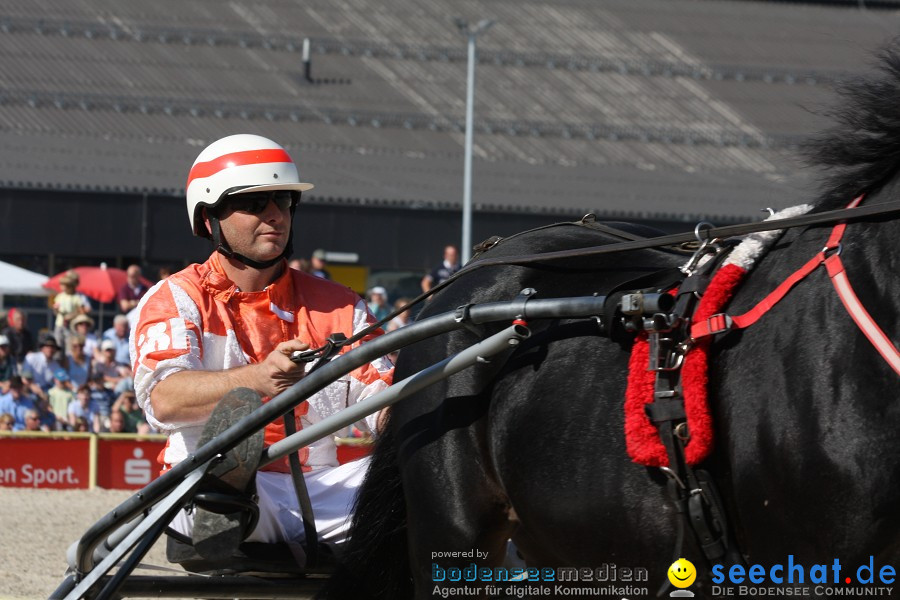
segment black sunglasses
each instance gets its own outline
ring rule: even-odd
[[[238,194],[228,197],[225,207],[232,211],[245,212],[251,214],[259,214],[263,212],[270,201],[274,203],[279,210],[284,211],[294,207],[299,197],[299,192],[293,192],[289,190],[276,190],[278,191],[258,192],[253,192],[242,194]]]

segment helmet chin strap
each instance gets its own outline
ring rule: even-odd
[[[291,226],[288,240],[282,253],[275,258],[265,261],[257,261],[233,251],[230,247],[222,234],[219,219],[213,215],[208,215],[211,232],[211,237],[216,251],[230,258],[237,260],[242,263],[253,268],[260,269],[271,267],[292,254],[292,248],[293,228]],[[292,206],[291,213],[291,222],[292,224],[294,210]]]

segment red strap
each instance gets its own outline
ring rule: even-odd
[[[839,296],[847,311],[856,324],[880,354],[894,371],[900,374],[900,352],[874,321],[852,289],[841,260],[839,254],[835,254],[825,259],[825,265],[830,278]]]
[[[733,329],[741,329],[753,324],[786,295],[789,290],[821,264],[824,265],[836,291],[849,315],[879,353],[896,373],[900,374],[900,352],[874,320],[862,304],[851,286],[840,257],[840,243],[846,228],[846,223],[840,223],[834,227],[824,248],[749,311],[733,318],[723,313],[714,315],[705,321],[693,324],[691,328],[691,337],[695,340],[699,338]],[[853,208],[862,201],[862,195],[849,204],[847,208]]]
[[[796,285],[826,260],[827,253],[839,247],[841,240],[846,228],[846,223],[839,223],[833,228],[824,248],[805,264],[792,274],[774,290],[747,312],[741,315],[731,317],[729,324],[726,315],[715,315],[706,321],[692,324],[690,337],[694,340],[728,330],[745,328],[755,323],[776,304]],[[849,204],[846,208],[855,208],[865,196],[860,195]],[[717,328],[713,325],[726,325]]]
[[[824,251],[818,253],[799,269],[791,275],[774,290],[747,312],[731,318],[731,322],[724,328],[715,328],[710,326],[714,324],[724,324],[724,319],[719,321],[716,317],[725,317],[725,315],[715,315],[706,321],[692,324],[690,337],[694,340],[730,329],[739,329],[747,327],[753,324],[784,297],[792,287],[803,279],[824,261]]]

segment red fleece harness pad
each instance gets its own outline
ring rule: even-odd
[[[730,299],[748,270],[736,264],[726,264],[717,271],[697,307],[690,332],[693,342],[684,359],[681,378],[686,416],[691,436],[685,447],[685,459],[688,464],[698,464],[709,454],[713,445],[712,420],[707,399],[708,349],[714,334],[747,327],[755,323],[798,283],[823,264],[834,287],[850,316],[892,369],[900,375],[900,352],[867,312],[853,290],[840,258],[841,242],[847,223],[840,223],[834,227],[824,248],[783,282],[748,312],[732,317],[720,312]],[[629,364],[629,373],[625,404],[626,448],[633,461],[648,466],[668,466],[668,456],[654,425],[646,414],[644,406],[653,401],[656,373],[647,370],[649,363],[649,346],[646,333],[641,333],[636,339]],[[861,195],[847,206],[852,209],[863,200]]]
[[[646,333],[640,333],[635,341],[631,354],[625,402],[625,435],[627,452],[634,462],[653,467],[668,466],[668,456],[657,429],[645,412],[645,405],[653,402],[656,373],[648,370],[649,360],[649,346]],[[700,462],[712,451],[713,441],[712,419],[707,399],[708,365],[708,351],[712,337],[706,337],[694,344],[684,358],[681,376],[684,404],[690,434],[690,438],[684,448],[686,462],[692,465]],[[729,301],[747,271],[735,265],[726,265],[717,271],[697,307],[694,318],[705,320],[720,311]]]

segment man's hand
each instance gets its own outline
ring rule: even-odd
[[[254,388],[265,396],[274,397],[301,379],[305,371],[305,363],[298,364],[291,360],[291,356],[294,352],[308,350],[310,346],[297,339],[293,339],[279,344],[262,362],[257,364],[257,382]]]
[[[237,387],[249,387],[264,396],[273,397],[301,379],[305,373],[304,364],[296,364],[290,359],[291,353],[309,349],[309,345],[295,338],[279,344],[262,362],[220,371],[178,371],[158,383],[151,393],[150,398],[155,418],[162,422],[195,422],[205,420],[223,395]]]

